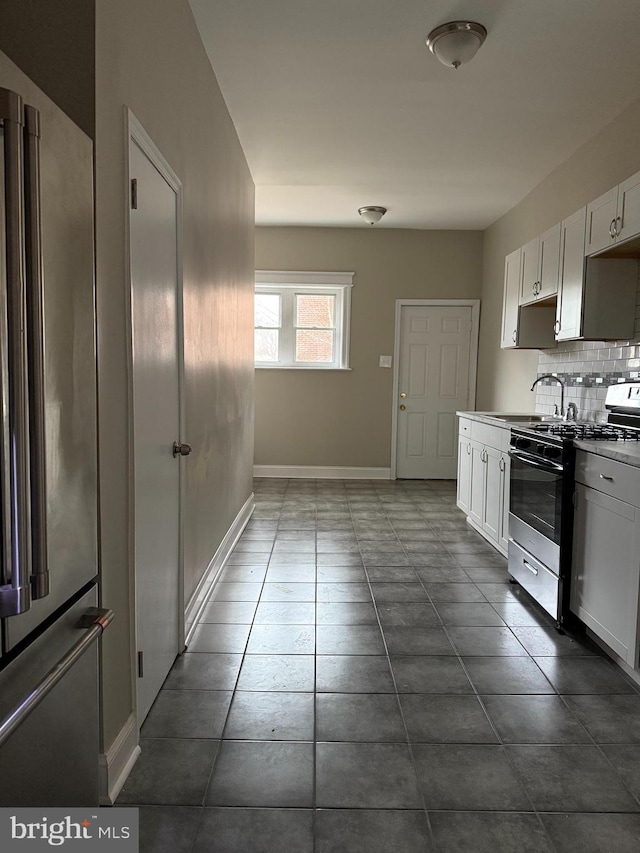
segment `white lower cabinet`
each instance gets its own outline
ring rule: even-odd
[[[591,454],[577,452],[573,555],[570,608],[592,632],[630,666],[635,668],[638,664],[640,567],[640,508],[629,502],[640,503],[640,469]]]
[[[461,510],[467,514],[469,513],[471,492],[471,440],[465,435],[462,432],[459,437],[458,447],[457,488],[457,505]]]
[[[462,420],[459,439],[457,505],[466,514],[471,525],[506,556],[508,544],[509,458],[507,454],[509,430],[474,421],[466,421],[463,433]]]
[[[496,542],[500,539],[502,515],[503,474],[501,468],[502,455],[500,450],[488,446],[484,448],[485,458],[485,473],[482,527],[487,538]]]
[[[502,456],[503,485],[502,502],[502,512],[500,532],[498,543],[500,549],[506,555],[508,552],[509,528],[509,504],[511,460],[506,451],[503,451]]]

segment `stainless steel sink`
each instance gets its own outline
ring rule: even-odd
[[[537,423],[546,420],[550,420],[553,418],[548,418],[541,415],[518,415],[516,414],[512,415],[506,414],[508,415],[500,415],[495,417],[498,419],[506,422],[521,423]]]

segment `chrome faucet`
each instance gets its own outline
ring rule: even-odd
[[[565,383],[557,376],[553,374],[545,374],[538,377],[533,383],[530,390],[533,391],[538,383],[542,380],[546,378],[552,379],[560,385],[561,389],[561,398],[559,416],[565,419],[564,400],[564,395]],[[557,409],[556,405],[556,412],[558,415]]]

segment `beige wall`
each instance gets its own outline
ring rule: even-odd
[[[261,369],[256,371],[256,464],[283,465],[390,467],[392,370],[379,367],[379,356],[393,354],[395,300],[399,298],[479,298],[481,284],[482,236],[480,232],[395,230],[357,227],[352,229],[263,227],[256,229],[256,265],[257,269],[355,271],[352,299],[351,345],[351,371],[306,371]]]
[[[534,189],[525,199],[484,232],[484,258],[477,405],[480,410],[535,410],[535,394],[528,391],[538,371],[538,351],[500,350],[500,335],[505,255],[509,253],[608,190],[640,169],[640,101],[637,101],[598,134],[587,142]]]
[[[128,539],[128,474],[127,312],[125,260],[124,104],[133,111],[184,184],[184,291],[186,399],[186,439],[195,447],[187,466],[185,541],[185,594],[188,598],[251,490],[253,431],[252,303],[253,297],[253,186],[240,145],[195,26],[187,0],[98,0],[96,23],[96,88],[97,268],[103,600],[116,611],[117,621],[105,637],[103,651],[104,747],[108,748],[132,711],[131,633],[131,566]]]
[[[0,7],[0,48],[62,109],[90,136],[94,137],[94,117],[95,57],[94,48],[95,0],[2,0]]]

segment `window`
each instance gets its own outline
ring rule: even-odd
[[[348,369],[350,302],[353,273],[256,271],[255,292],[255,365],[262,368],[334,369]]]

